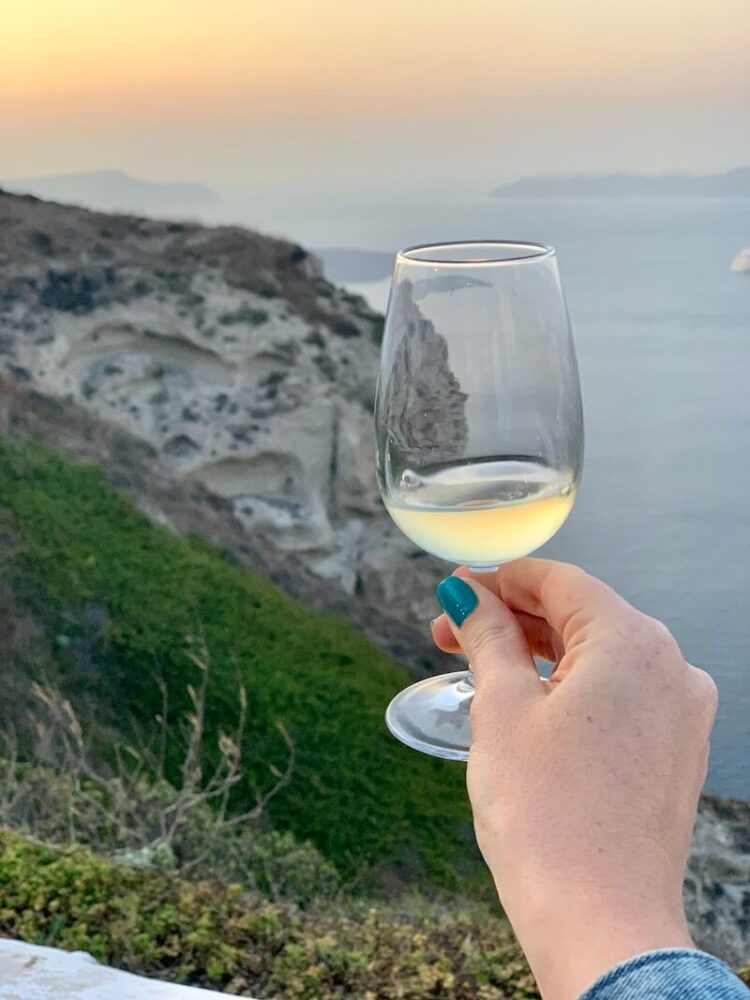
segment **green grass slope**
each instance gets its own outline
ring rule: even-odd
[[[170,715],[177,718],[188,709],[187,685],[197,678],[185,655],[185,637],[202,632],[211,655],[207,713],[206,763],[211,762],[219,732],[232,730],[238,715],[237,694],[241,683],[248,691],[250,723],[247,735],[248,775],[238,797],[246,801],[275,781],[270,769],[283,767],[287,753],[275,723],[281,719],[297,749],[293,780],[269,805],[273,826],[310,840],[346,875],[400,867],[448,885],[473,851],[466,839],[469,819],[462,766],[427,758],[402,748],[385,731],[382,712],[391,696],[409,681],[405,670],[380,653],[345,621],[314,613],[200,541],[177,537],[147,521],[104,484],[98,469],[70,462],[38,446],[0,444],[0,509],[3,533],[14,540],[0,567],[16,596],[44,624],[53,654],[73,687],[90,687],[112,722],[127,732],[131,716],[148,730],[162,706],[155,676],[161,674],[169,688]]]

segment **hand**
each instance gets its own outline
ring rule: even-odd
[[[692,946],[682,905],[682,882],[697,804],[706,773],[709,737],[717,704],[716,686],[707,673],[687,664],[667,627],[634,609],[604,584],[572,565],[524,558],[490,574],[472,575],[464,567],[437,588],[442,605],[456,620],[442,614],[433,624],[433,636],[440,649],[468,654],[475,674],[476,692],[471,712],[473,735],[467,778],[479,846],[494,878],[500,899],[526,954],[545,1000],[573,1000],[610,966],[649,949]],[[549,683],[540,679],[531,655],[548,658],[557,664]]]

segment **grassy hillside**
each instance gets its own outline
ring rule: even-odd
[[[3,535],[9,541],[0,570],[22,605],[29,606],[49,637],[50,651],[73,690],[89,689],[102,707],[102,718],[127,732],[133,718],[148,731],[162,707],[156,676],[163,676],[169,691],[170,716],[177,719],[190,709],[186,685],[197,681],[185,655],[186,637],[202,634],[211,657],[206,723],[206,763],[211,763],[220,731],[232,730],[237,718],[239,685],[247,688],[250,722],[246,747],[252,766],[238,794],[238,805],[275,781],[271,768],[282,769],[288,752],[274,723],[282,720],[297,750],[293,780],[268,806],[274,827],[312,841],[346,876],[382,868],[420,873],[447,885],[472,856],[462,766],[420,756],[398,745],[385,731],[382,714],[390,697],[409,680],[403,668],[385,658],[345,621],[315,614],[199,541],[177,537],[151,524],[104,484],[98,470],[67,461],[37,446],[18,447],[0,443],[0,507]]]

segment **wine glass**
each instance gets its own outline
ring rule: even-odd
[[[401,531],[425,552],[482,572],[532,552],[551,538],[565,521],[575,501],[583,460],[583,421],[576,355],[553,247],[521,242],[486,241],[414,246],[397,254],[384,331],[375,407],[376,462],[379,487],[388,512]],[[474,687],[470,669],[424,679],[400,692],[387,708],[386,722],[393,735],[412,748],[439,757],[466,761],[471,743],[469,709]]]

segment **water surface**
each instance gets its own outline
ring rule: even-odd
[[[476,238],[538,240],[556,245],[578,348],[584,399],[587,441],[583,483],[574,512],[557,537],[542,550],[549,556],[575,561],[607,581],[640,608],[668,623],[689,659],[711,671],[720,688],[721,704],[713,741],[708,787],[723,793],[750,798],[750,275],[730,272],[733,255],[750,244],[750,201],[738,199],[623,199],[513,200],[490,198],[436,205],[407,202],[356,206],[311,206],[295,219],[278,214],[269,224],[315,246],[350,246],[388,251],[413,243]],[[356,286],[380,309],[386,304],[388,281]]]

